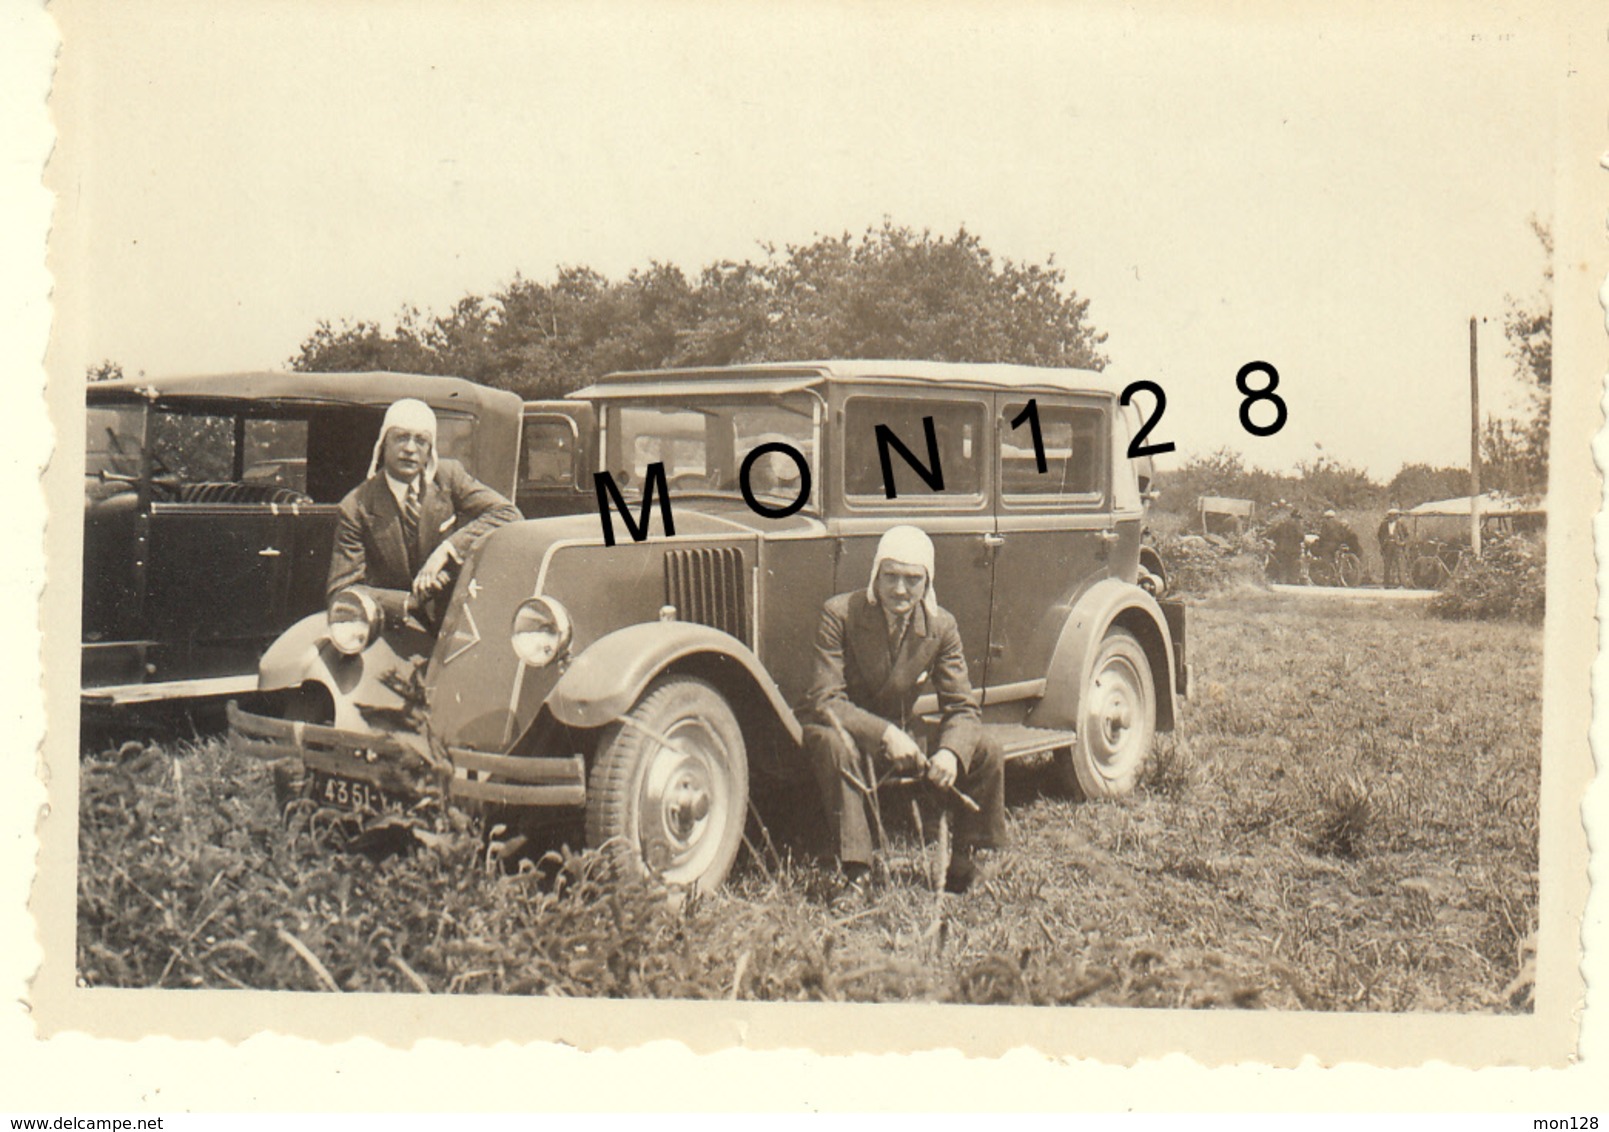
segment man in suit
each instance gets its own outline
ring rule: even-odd
[[[903,525],[888,530],[879,542],[867,588],[828,599],[818,626],[814,679],[805,704],[804,748],[822,793],[831,836],[837,847],[846,884],[839,900],[863,899],[873,851],[865,794],[868,757],[878,777],[889,771],[923,775],[942,791],[958,790],[977,803],[977,810],[956,807],[955,851],[945,888],[964,893],[975,875],[974,852],[1005,844],[1003,760],[983,731],[978,699],[972,689],[955,617],[939,607],[934,590],[934,547],[925,532]],[[929,755],[912,732],[921,722],[911,714],[914,701],[926,691],[936,693],[940,718]]]
[[[1267,536],[1272,545],[1273,581],[1289,584],[1302,580],[1301,550],[1304,533],[1301,512],[1297,508],[1285,509],[1282,516],[1268,528]]]
[[[460,562],[478,540],[497,527],[522,518],[516,508],[498,492],[476,480],[455,460],[436,458],[437,425],[433,411],[422,401],[404,398],[388,407],[366,480],[342,499],[327,586],[327,599],[349,586],[363,586],[379,605],[389,623],[398,624],[449,583],[451,567]]]
[[[1377,529],[1377,541],[1381,550],[1383,566],[1383,585],[1389,587],[1406,585],[1404,565],[1407,538],[1405,525],[1401,519],[1401,511],[1395,507],[1391,507]]]

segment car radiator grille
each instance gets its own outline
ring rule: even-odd
[[[736,548],[669,550],[665,558],[665,604],[675,606],[679,619],[709,626],[725,632],[752,646],[746,589],[746,572],[743,552]]]

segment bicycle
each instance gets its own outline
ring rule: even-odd
[[[1432,540],[1421,545],[1413,557],[1408,575],[1415,587],[1421,589],[1440,590],[1463,568],[1470,555],[1467,548],[1453,544]]]
[[[1364,574],[1361,557],[1350,547],[1344,545],[1329,555],[1323,557],[1313,552],[1312,546],[1317,536],[1310,536],[1303,546],[1303,580],[1305,584],[1353,588],[1361,584]]]

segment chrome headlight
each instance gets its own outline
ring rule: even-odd
[[[376,637],[382,624],[382,613],[378,605],[370,595],[359,590],[347,589],[338,593],[331,599],[327,613],[330,643],[340,652],[347,655],[355,655],[362,652]]]
[[[516,610],[511,627],[511,645],[523,663],[537,668],[544,667],[563,655],[571,640],[572,630],[569,614],[559,602],[549,597],[533,597],[523,602]]]

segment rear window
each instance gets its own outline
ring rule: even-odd
[[[1095,502],[1102,497],[1104,413],[1095,407],[1050,406],[1036,402],[1046,468],[1040,472],[1031,424],[1027,419],[1014,428],[1011,423],[1024,412],[1026,401],[1006,404],[1000,424],[1002,493],[1007,502],[1030,502],[1047,498],[1070,502]]]

